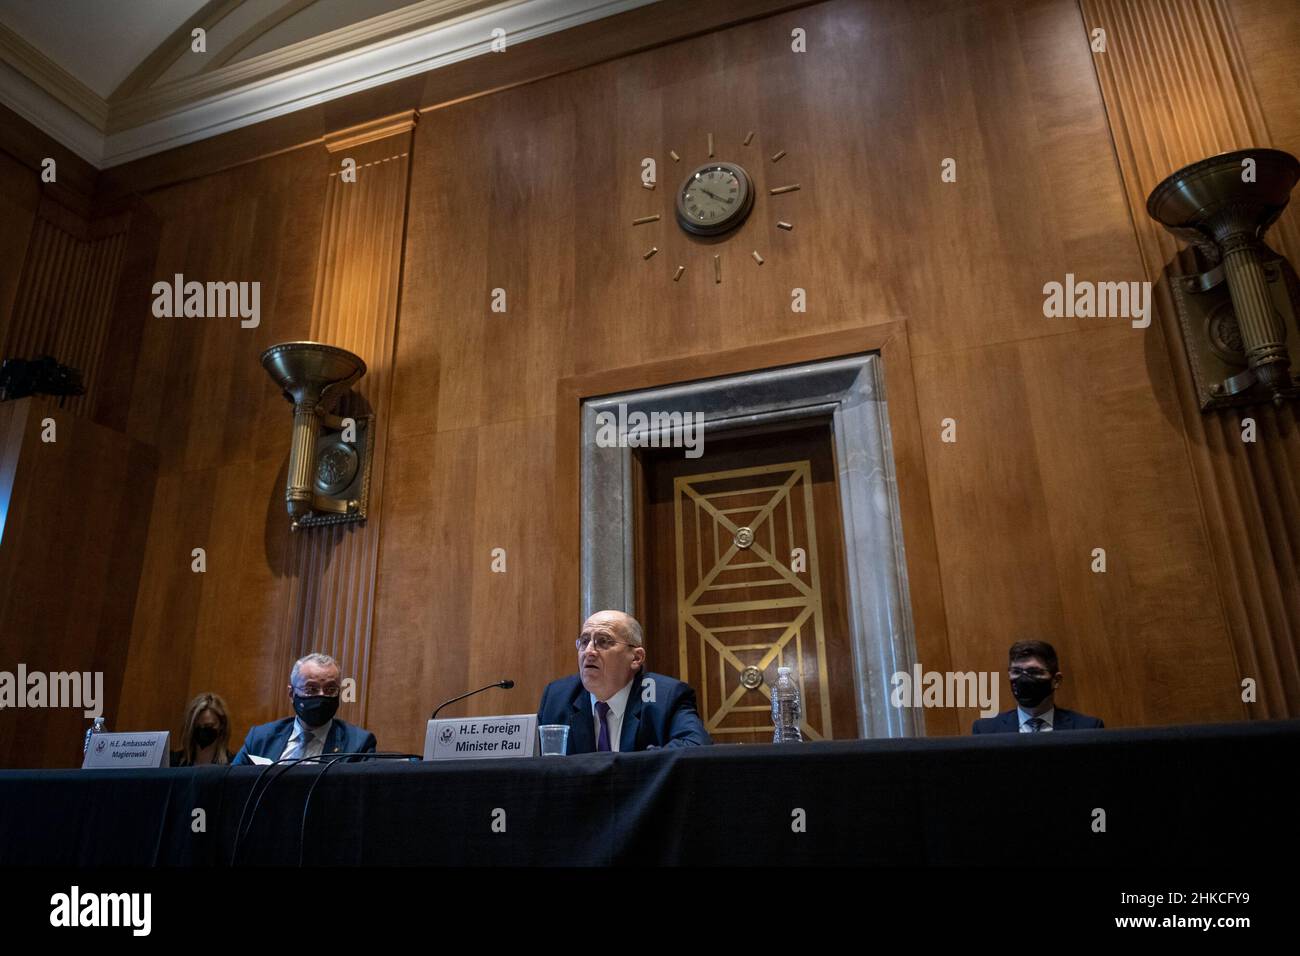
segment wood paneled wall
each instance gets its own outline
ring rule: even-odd
[[[39,181],[35,172],[4,153],[0,151],[0,221],[6,224],[0,232],[0,299],[0,342],[4,338],[11,319],[13,304],[18,291],[21,271],[40,199]]]
[[[292,569],[286,612],[287,631],[281,643],[280,672],[288,674],[294,661],[312,651],[331,654],[356,684],[356,700],[342,703],[341,718],[365,725],[379,547],[384,501],[394,343],[396,335],[412,133],[417,114],[408,113],[339,132],[325,143],[334,163],[325,190],[325,215],[310,338],[353,351],[367,363],[367,372],[337,414],[374,415],[373,459],[365,523],[309,528],[292,535],[289,558]],[[345,159],[353,164],[345,180],[342,171]]]
[[[102,712],[115,716],[122,700],[121,690],[154,484],[154,450],[130,437],[58,408],[55,400],[31,397],[0,404],[0,662],[0,668],[12,674],[23,663],[29,672],[99,672],[102,676]],[[0,766],[74,766],[81,760],[80,738],[89,724],[81,709],[43,708],[0,711]],[[54,429],[47,433],[45,421],[52,420]]]
[[[1069,1],[1025,4],[826,4],[802,9],[424,115],[417,136],[392,432],[393,467],[383,556],[373,686],[392,679],[391,720],[411,747],[419,729],[400,714],[412,694],[426,686],[442,691],[523,673],[528,694],[570,663],[565,634],[536,633],[557,607],[545,579],[578,559],[555,545],[550,442],[550,384],[566,376],[904,319],[908,329],[933,503],[951,667],[1002,670],[1010,641],[1039,634],[1058,642],[1070,679],[1063,700],[1118,725],[1241,718],[1233,663],[1196,496],[1164,348],[1124,321],[1044,319],[1042,285],[1069,272],[1098,279],[1139,279],[1143,272],[1078,7]],[[721,247],[693,242],[671,226],[671,193],[686,166],[703,160],[709,131],[720,153],[751,166],[762,188],[798,181],[799,193],[761,197],[751,221]],[[651,193],[636,178],[642,156],[658,158],[662,183]],[[506,547],[512,570],[496,577],[488,572],[491,547]],[[507,315],[489,312],[489,291],[500,286],[511,296]],[[799,26],[812,38],[808,55],[791,54],[788,37]],[[790,289],[807,289],[809,312],[791,314]],[[958,183],[940,182],[941,159],[957,158]],[[724,283],[716,285],[708,267],[714,251],[724,254]],[[940,421],[958,421],[958,443],[940,442]],[[1091,551],[1107,548],[1109,572],[1091,572]],[[657,211],[665,220],[633,229],[632,218]],[[479,714],[508,705],[488,698],[468,707]],[[454,509],[429,507],[446,494],[459,495]]]
[[[0,108],[0,133],[5,150],[0,160],[0,357],[33,358],[47,353],[81,371],[86,394],[61,400],[35,396],[0,404],[0,668],[13,675],[22,665],[30,672],[99,674],[99,705],[109,714],[118,710],[155,480],[155,450],[95,417],[96,405],[108,401],[124,370],[114,361],[122,352],[122,328],[117,322],[121,282],[134,276],[140,255],[155,254],[126,206],[89,220],[80,213],[91,207],[85,173],[88,167]],[[85,708],[6,709],[0,716],[0,766],[67,766],[79,760]],[[57,159],[56,182],[44,183],[35,168],[45,155]],[[126,255],[131,237],[139,248]]]
[[[252,724],[284,715],[288,705],[280,657],[290,590],[299,571],[290,554],[291,536],[283,499],[292,411],[258,362],[262,350],[280,341],[310,339],[324,208],[322,200],[330,165],[324,150],[282,156],[152,193],[144,202],[159,226],[153,276],[166,280],[178,273],[197,281],[261,281],[261,324],[244,329],[237,318],[153,318],[148,287],[137,288],[136,314],[141,316],[135,374],[123,417],[127,434],[157,448],[159,472],[131,635],[122,707],[111,725],[171,727],[176,731],[186,702],[197,692],[212,690],[227,698],[239,736]],[[206,551],[206,572],[192,571],[194,548]]]
[[[1258,59],[1247,56],[1228,4],[1220,0],[1154,5],[1134,0],[1083,0],[1088,29],[1105,29],[1109,47],[1096,61],[1146,275],[1157,287],[1159,315],[1177,385],[1175,392],[1187,440],[1187,450],[1216,567],[1216,582],[1241,678],[1253,678],[1260,691],[1249,712],[1265,718],[1300,714],[1300,500],[1295,483],[1300,470],[1300,431],[1294,404],[1277,409],[1269,405],[1201,415],[1196,402],[1166,274],[1177,275],[1197,271],[1192,256],[1145,212],[1146,197],[1161,180],[1180,167],[1216,153],[1257,146],[1298,150],[1294,113],[1280,113],[1287,140],[1274,140],[1256,90],[1264,90],[1276,102],[1284,88],[1296,103],[1294,59],[1284,66],[1262,49]],[[1300,34],[1300,16],[1281,17],[1279,7],[1253,4],[1241,8],[1255,50],[1260,49],[1262,28]],[[1295,263],[1300,252],[1300,234],[1294,214],[1287,214],[1271,230],[1267,243]],[[1253,446],[1242,442],[1243,419],[1254,418],[1261,437]],[[1241,82],[1223,83],[1223,77],[1241,77]]]
[[[1238,680],[1255,664],[1278,671],[1256,716],[1292,713],[1295,594],[1284,591],[1299,510],[1282,483],[1294,464],[1285,421],[1270,425],[1249,466],[1214,444],[1217,425],[1191,409],[1167,310],[1147,330],[1116,320],[1044,318],[1045,282],[1155,279],[1173,251],[1134,204],[1173,165],[1275,129],[1276,145],[1298,151],[1300,101],[1276,38],[1300,31],[1300,10],[1284,0],[1149,5],[1108,0],[835,0],[776,12],[754,0],[755,17],[688,36],[645,31],[618,56],[592,38],[587,65],[531,82],[548,57],[530,44],[443,82],[463,84],[392,139],[362,145],[373,192],[346,192],[324,138],[382,95],[344,102],[310,146],[236,166],[235,138],[149,161],[103,178],[109,196],[148,186],[124,257],[138,272],[118,292],[114,370],[128,368],[93,413],[155,451],[158,469],[117,726],[173,726],[190,694],[214,689],[231,701],[236,731],[286,713],[286,661],[319,641],[342,655],[364,694],[355,711],[387,749],[419,750],[423,719],[438,700],[506,676],[519,687],[466,701],[459,713],[531,712],[545,683],[572,668],[567,586],[578,555],[558,536],[577,502],[559,497],[571,462],[557,462],[557,382],[610,369],[653,365],[671,379],[717,351],[757,348],[779,357],[783,342],[895,323],[905,330],[921,460],[911,479],[926,483],[938,570],[912,596],[946,654],[925,667],[1002,671],[1010,642],[1035,635],[1057,643],[1068,679],[1060,700],[1117,726],[1243,719]],[[360,352],[372,368],[360,391],[381,416],[379,519],[368,529],[292,537],[282,504],[289,412],[256,360],[267,345],[317,335]],[[688,166],[704,160],[710,132],[720,157],[744,162],[762,190],[750,221],[721,244],[689,239],[672,224],[672,194]],[[144,276],[262,281],[262,324],[152,318]],[[1217,42],[1227,68],[1192,71],[1150,51]],[[1124,24],[1107,61],[1090,52],[1087,31],[1098,14]],[[1247,119],[1216,134],[1210,92]],[[641,187],[641,159],[658,160],[658,188]],[[192,548],[206,548],[207,572],[190,571]],[[808,312],[790,311],[794,287],[807,291]],[[964,731],[973,710],[933,725]],[[807,53],[790,51],[794,28],[807,32]],[[493,548],[506,549],[507,572],[491,571]],[[956,421],[957,442],[941,441],[943,420]],[[507,311],[492,312],[493,289],[505,289]],[[1095,548],[1106,550],[1107,572],[1092,572]],[[957,182],[940,179],[946,158],[956,160]],[[1232,596],[1251,582],[1273,597]],[[712,255],[723,256],[723,283],[711,276]],[[787,182],[802,188],[778,197],[766,190]],[[1192,83],[1198,95],[1179,99],[1175,84]],[[1295,212],[1279,225],[1294,244]],[[1211,131],[1168,147],[1186,129]]]
[[[74,414],[85,414],[96,400],[104,351],[108,340],[118,280],[122,270],[129,220],[127,214],[96,222],[90,227],[58,204],[47,200],[41,204],[26,250],[18,295],[4,335],[0,336],[0,356],[30,359],[48,355],[80,372],[84,393],[67,398],[63,407]]]

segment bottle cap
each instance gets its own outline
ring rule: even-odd
[[[791,668],[787,666],[783,666],[778,668],[778,676],[789,676],[791,673]]]

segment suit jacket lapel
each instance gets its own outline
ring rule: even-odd
[[[1014,708],[1004,714],[1004,723],[1006,728],[1010,731],[1015,732],[1019,732],[1019,711]]]
[[[267,752],[262,755],[273,761],[279,760],[286,748],[296,722],[291,717],[270,739]]]
[[[343,739],[343,733],[337,717],[332,723],[321,753],[324,755],[332,754],[338,751],[342,748]]]
[[[1054,715],[1053,726],[1053,731],[1062,730],[1070,730],[1074,729],[1071,711],[1057,708]]]
[[[641,692],[642,675],[638,674],[631,687],[625,708],[620,735],[620,752],[631,752],[637,750],[637,737],[641,719],[641,714],[643,703]]]
[[[568,754],[588,753],[596,750],[596,739],[594,734],[590,695],[579,681],[576,694],[573,699],[568,721],[570,729],[568,747]]]

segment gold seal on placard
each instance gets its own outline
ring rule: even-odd
[[[758,668],[752,665],[745,668],[742,673],[740,678],[742,685],[749,690],[754,690],[761,686],[763,682],[763,672]]]
[[[754,538],[754,534],[752,529],[746,526],[741,528],[736,532],[735,539],[736,546],[742,549],[747,549],[753,544]]]

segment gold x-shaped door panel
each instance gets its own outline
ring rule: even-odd
[[[777,667],[789,666],[799,684],[804,711],[801,729],[807,739],[831,738],[832,729],[823,609],[818,568],[810,461],[793,462],[678,477],[674,481],[674,504],[680,677],[699,688],[701,714],[710,733],[719,736],[770,733],[771,684],[777,679]]]

